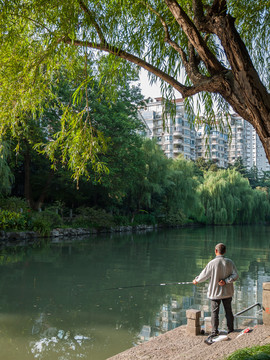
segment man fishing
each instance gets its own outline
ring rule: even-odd
[[[224,257],[226,250],[226,246],[222,243],[220,243],[215,246],[215,258],[209,262],[199,275],[192,281],[195,285],[210,279],[208,289],[207,296],[211,301],[211,319],[212,331],[210,335],[210,339],[218,335],[219,333],[218,329],[219,321],[219,312],[221,301],[222,301],[225,311],[228,329],[228,333],[234,332],[234,318],[231,306],[232,298],[234,291],[233,282],[237,280],[239,276],[238,275],[237,270],[232,260]]]

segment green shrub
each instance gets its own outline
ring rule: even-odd
[[[78,215],[75,217],[72,223],[74,227],[84,227],[105,228],[115,226],[113,215],[106,213],[106,211],[101,209],[97,209],[86,207],[81,207],[76,210],[76,211]]]
[[[165,218],[166,219],[163,219],[164,224],[171,226],[180,225],[182,225],[186,223],[187,222],[187,218],[186,217],[181,210],[179,210],[175,212],[169,212]]]
[[[240,349],[236,351],[226,358],[226,360],[266,360],[270,359],[270,345],[265,345],[261,346],[256,346],[249,348]]]
[[[131,225],[130,219],[126,216],[116,215],[114,215],[114,221],[115,225],[120,226],[127,226]]]
[[[56,201],[52,204],[48,206],[47,205],[45,211],[56,213],[63,217],[64,210],[65,212],[66,210],[65,206],[64,202],[63,202],[59,200]]]
[[[29,209],[29,207],[25,199],[23,199],[16,197],[10,197],[8,198],[0,198],[0,208],[11,211],[16,212],[27,212]]]
[[[87,228],[91,227],[91,225],[89,217],[82,215],[77,215],[72,221],[72,226],[76,228]]]
[[[32,230],[35,231],[39,232],[40,234],[45,235],[49,234],[52,229],[57,227],[61,227],[63,225],[63,221],[60,215],[58,215],[55,211],[49,210],[43,210],[45,211],[35,213],[32,219]]]
[[[269,355],[264,352],[259,352],[261,353],[258,353],[248,358],[247,360],[270,360],[270,355]]]
[[[27,218],[25,214],[19,213],[13,211],[5,210],[1,210],[0,208],[0,229],[3,230],[25,230],[27,226]]]
[[[138,213],[140,214],[135,214],[134,218],[133,225],[139,225],[143,224],[148,225],[155,225],[156,223],[156,219],[154,215],[145,213]]]

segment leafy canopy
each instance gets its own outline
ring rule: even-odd
[[[131,74],[135,78],[139,66],[149,71],[150,81],[155,82],[157,78],[161,79],[162,89],[168,100],[173,97],[174,88],[186,99],[193,95],[198,94],[198,99],[203,102],[206,116],[203,121],[213,126],[218,126],[214,110],[214,102],[218,113],[229,111],[229,105],[244,118],[254,125],[270,159],[268,144],[270,137],[269,108],[270,99],[268,91],[270,75],[269,38],[269,0],[180,0],[135,0],[72,0],[65,2],[58,0],[2,0],[0,4],[0,79],[2,90],[0,97],[0,134],[6,133],[8,127],[14,134],[22,127],[27,128],[29,114],[37,119],[54,95],[52,87],[59,79],[60,69],[65,68],[72,78],[83,77],[75,92],[75,102],[80,93],[85,90],[91,77],[97,77],[105,93],[110,86],[110,96],[117,91],[118,81],[124,81]],[[82,161],[92,161],[97,170],[101,167],[95,155],[103,150],[103,140],[93,134],[91,120],[88,125],[88,135],[83,130],[86,122],[79,119],[89,119],[86,97],[85,106],[81,113],[74,112],[70,104],[63,109],[64,118],[62,127],[65,131],[65,138],[70,140],[69,145],[76,157],[80,136],[81,142],[92,155],[80,157]],[[76,124],[76,132],[65,129],[66,124]],[[188,105],[189,110],[194,109],[192,96]],[[81,62],[87,64],[82,77]],[[218,118],[218,125],[224,129],[222,118]],[[199,103],[197,109],[201,110]]]

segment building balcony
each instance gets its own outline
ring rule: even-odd
[[[182,144],[183,142],[183,138],[174,138],[173,141],[174,144]]]
[[[173,151],[174,154],[178,154],[183,153],[184,150],[181,148],[174,148]]]
[[[172,140],[164,140],[164,144],[172,144]]]

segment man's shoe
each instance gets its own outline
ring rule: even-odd
[[[230,329],[232,330],[228,330],[227,334],[229,334],[235,331],[233,330],[235,329]]]

